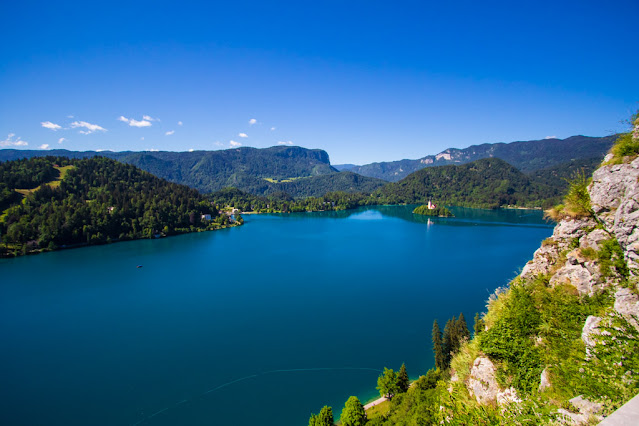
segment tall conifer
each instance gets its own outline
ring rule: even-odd
[[[456,319],[453,315],[453,317],[447,321],[443,331],[443,335],[442,340],[443,342],[444,364],[446,370],[449,367],[452,356],[452,354],[456,349],[456,344],[457,340],[456,335]]]
[[[408,376],[406,368],[404,363],[403,363],[398,373],[398,386],[401,394],[407,392],[410,386],[409,376]]]
[[[442,339],[442,334],[437,321],[436,318],[433,323],[432,334],[432,339],[435,362],[436,368],[443,370],[445,369],[445,360],[443,344]]]
[[[470,333],[465,319],[463,313],[460,313],[460,315],[456,322],[457,336],[458,343],[456,349],[460,349],[459,348],[464,341],[470,340]]]

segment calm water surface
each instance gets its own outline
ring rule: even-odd
[[[513,278],[553,228],[541,220],[541,212],[517,210],[493,211],[452,208],[457,218],[429,219],[412,215],[410,206],[370,208],[338,213],[245,216],[246,226],[220,231],[78,249],[0,261],[0,402],[0,423],[6,425],[302,425],[325,404],[332,405],[337,416],[350,394],[365,400],[375,396],[376,378],[384,366],[397,369],[404,361],[413,379],[434,365],[429,338],[434,318],[441,323],[463,311],[471,328],[475,312],[482,311],[490,293]]]

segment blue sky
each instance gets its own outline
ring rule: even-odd
[[[604,1],[445,2],[357,1],[96,2],[0,2],[0,144],[0,148],[94,150],[213,150],[239,146],[266,147],[284,143],[328,150],[333,164],[374,162],[423,157],[450,147],[464,148],[473,144],[583,135],[602,136],[626,129],[621,122],[639,108],[639,29],[639,1]]]

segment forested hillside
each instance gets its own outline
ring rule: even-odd
[[[541,200],[554,196],[554,192],[550,187],[533,182],[524,174],[502,160],[494,158],[478,160],[472,163],[456,166],[444,166],[423,169],[415,172],[399,182],[386,185],[373,194],[385,203],[425,203],[430,199],[435,200],[442,205],[456,205],[470,207],[494,208],[507,205],[541,205]]]
[[[384,181],[366,182],[372,179],[348,172],[344,172],[276,184],[266,192],[266,197],[255,196],[239,191],[227,189],[213,193],[211,198],[217,203],[237,207],[244,211],[290,211],[325,210],[330,209],[309,200],[293,198],[289,192],[308,195],[313,198],[321,198],[324,194],[327,201],[334,202],[329,193],[347,192],[353,194],[339,199],[343,201],[348,198],[347,202],[337,203],[337,207],[391,204],[419,204],[432,200],[441,205],[455,205],[468,207],[495,208],[506,206],[533,207],[547,207],[560,201],[566,190],[571,179],[578,175],[591,173],[599,162],[597,158],[578,160],[538,171],[531,175],[526,175],[502,160],[494,158],[481,160],[458,166],[452,165],[421,169],[398,182],[380,186]],[[355,188],[364,188],[369,191],[357,193]],[[352,180],[356,180],[357,184],[350,185]],[[336,187],[341,191],[330,191]]]
[[[214,151],[174,152],[76,152],[60,150],[52,151],[0,150],[0,161],[18,158],[28,158],[36,156],[59,155],[74,158],[85,158],[100,155],[133,165],[164,179],[189,186],[203,192],[211,192],[227,187],[235,187],[257,194],[265,194],[269,192],[277,191],[277,182],[306,177],[337,173],[330,165],[328,155],[325,151],[317,149],[313,150],[297,147],[275,146],[270,148],[260,149],[245,147],[233,149]]]
[[[102,157],[79,160],[56,157],[46,157],[0,163],[0,176],[2,180],[0,229],[2,240],[0,248],[4,254],[19,254],[79,244],[98,244],[114,241],[174,234],[199,230],[215,229],[229,224],[229,219],[225,215],[219,216],[216,207],[195,189],[165,181],[135,167]],[[210,214],[212,221],[202,220],[203,214]]]

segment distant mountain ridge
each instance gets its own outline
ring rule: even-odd
[[[262,149],[247,147],[215,151],[172,152],[166,151],[121,152],[103,151],[21,150],[9,149],[0,150],[0,162],[22,158],[49,156],[63,156],[71,158],[84,158],[103,156],[136,166],[157,176],[175,183],[184,184],[208,194],[227,187],[234,187],[256,195],[268,195],[283,191],[296,198],[312,196],[321,196],[330,191],[361,192],[370,193],[383,186],[385,182],[398,182],[415,171],[438,166],[467,164],[483,158],[500,158],[520,171],[529,174],[538,174],[545,179],[554,179],[562,170],[556,170],[545,176],[543,170],[572,162],[573,166],[584,159],[593,167],[598,164],[617,136],[599,137],[574,136],[563,140],[557,139],[476,145],[463,149],[450,148],[435,155],[430,155],[417,160],[405,160],[377,163],[361,166],[346,164],[335,167],[331,166],[328,153],[320,149],[308,149],[300,147],[278,146]]]
[[[351,171],[359,174],[392,182],[397,182],[412,173],[423,168],[455,164],[463,164],[486,158],[500,158],[525,173],[529,173],[578,159],[598,157],[601,159],[610,148],[618,135],[599,137],[591,137],[578,135],[563,139],[547,139],[506,143],[489,143],[471,146],[463,149],[449,148],[435,155],[429,155],[416,160],[407,159],[395,161],[374,163],[360,166],[344,165],[334,166],[339,169]]]
[[[258,195],[267,195],[284,191],[294,197],[320,196],[329,191],[364,192],[371,192],[385,184],[382,180],[357,175],[351,172],[341,173],[330,165],[329,155],[324,150],[284,146],[275,146],[262,149],[247,147],[215,151],[171,152],[167,151],[120,152],[104,151],[87,151],[83,152],[62,150],[0,150],[0,162],[23,158],[50,156],[60,156],[79,159],[102,156],[135,166],[169,181],[190,186],[204,193],[209,193],[228,187],[233,187]]]

